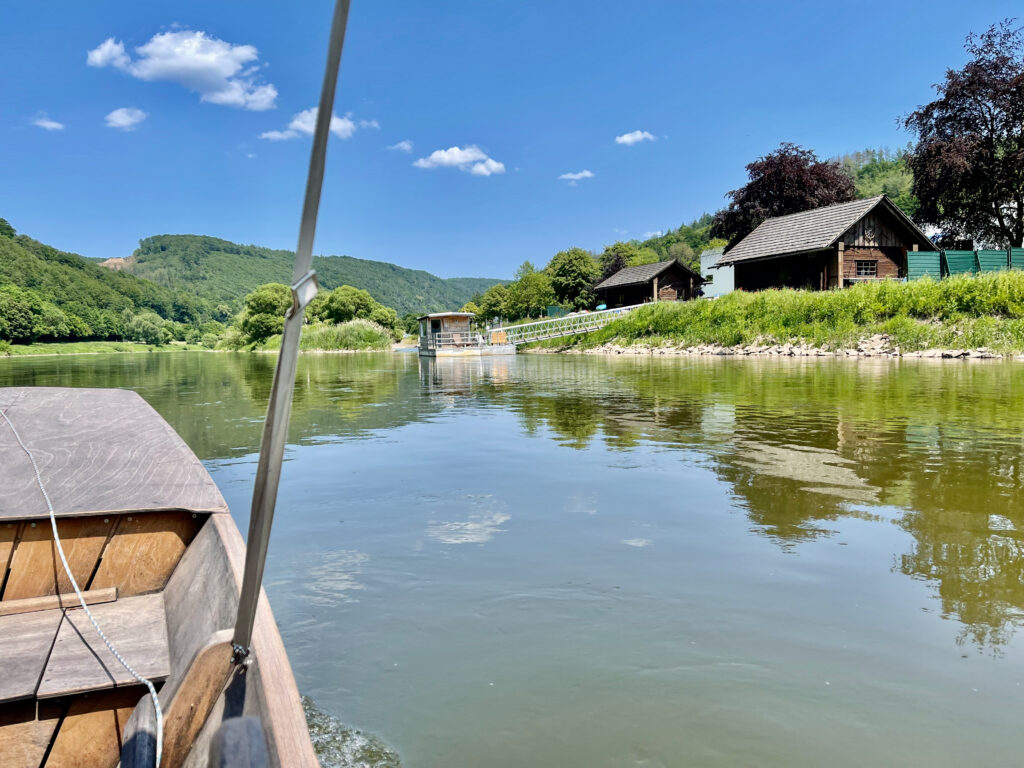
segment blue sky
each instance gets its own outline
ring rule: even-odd
[[[511,2],[353,0],[315,251],[393,262],[447,276],[508,277],[525,258],[542,265],[555,251],[576,245],[590,249],[671,227],[723,206],[723,194],[745,182],[744,164],[787,140],[828,156],[870,147],[903,145],[910,137],[897,127],[897,118],[930,98],[946,67],[963,64],[963,36],[1020,11],[1012,2],[687,3]],[[303,113],[317,102],[332,3],[200,2],[196,0],[5,3],[0,38],[0,214],[21,231],[57,247],[96,257],[128,256],[142,237],[164,233],[199,233],[279,248],[294,248],[309,148]],[[575,180],[558,177],[586,171],[593,175]]]

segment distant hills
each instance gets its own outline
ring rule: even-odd
[[[103,264],[122,274],[143,278],[173,292],[188,292],[204,303],[215,305],[225,304],[237,311],[243,297],[259,285],[271,282],[289,283],[294,257],[293,252],[239,244],[212,237],[196,235],[158,235],[141,241],[139,247],[129,259],[109,260]],[[400,317],[404,314],[458,309],[475,294],[503,280],[482,278],[440,278],[425,271],[408,269],[389,263],[359,259],[347,256],[318,256],[313,259],[321,286],[330,289],[346,284],[368,291],[377,301],[395,309]]]
[[[183,297],[166,288],[130,274],[104,269],[94,261],[75,254],[60,251],[16,232],[4,219],[0,218],[0,292],[0,331],[15,321],[42,323],[48,330],[38,335],[60,338],[68,336],[104,337],[119,324],[122,313],[150,310],[166,318],[174,318],[176,313],[186,311],[182,306]],[[37,318],[34,322],[19,316],[29,311]],[[0,339],[13,334],[0,333]]]

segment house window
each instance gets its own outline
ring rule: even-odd
[[[877,277],[877,261],[857,260],[856,263],[856,277]]]

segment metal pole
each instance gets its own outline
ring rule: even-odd
[[[312,250],[324,172],[327,146],[338,74],[347,23],[350,0],[336,0],[330,36],[326,68],[319,103],[292,282],[292,306],[287,313],[261,443],[248,532],[245,567],[233,640],[235,661],[240,661],[247,655],[250,646],[274,512],[288,428],[304,309],[317,293],[317,279],[312,267]]]

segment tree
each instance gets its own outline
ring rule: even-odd
[[[509,291],[506,285],[499,283],[488,288],[481,297],[478,303],[479,309],[479,319],[483,322],[488,323],[497,318],[507,317],[509,314],[507,310]]]
[[[506,303],[506,313],[513,319],[540,317],[549,305],[555,303],[555,296],[550,279],[545,272],[536,270],[531,262],[525,261],[516,272],[516,279],[508,288],[508,297]]]
[[[170,340],[171,333],[165,330],[163,319],[153,311],[145,311],[131,317],[124,325],[124,337],[129,340],[150,344],[158,345]]]
[[[599,265],[590,253],[580,248],[571,248],[555,255],[546,267],[556,299],[562,304],[578,309],[590,308],[594,302],[594,296],[591,290],[599,274]]]
[[[260,286],[245,297],[240,327],[242,333],[249,343],[261,343],[271,336],[282,333],[284,324],[284,316],[287,310],[293,303],[289,286],[277,283],[268,283]]]
[[[782,143],[777,150],[747,165],[749,180],[745,186],[727,193],[731,200],[727,208],[716,213],[710,232],[711,236],[725,238],[731,248],[766,219],[857,199],[853,181],[836,162],[819,160],[813,151],[788,143]]]
[[[944,240],[976,239],[985,244],[1020,247],[1024,244],[1024,35],[1009,19],[989,28],[984,34],[967,36],[964,49],[973,57],[961,70],[947,70],[945,82],[935,86],[939,98],[904,117],[903,124],[919,137],[907,164],[914,175],[913,192],[920,202],[919,221],[941,227]]]
[[[601,270],[600,279],[602,281],[631,265],[638,255],[638,250],[633,244],[620,241],[606,247],[599,258]]]

